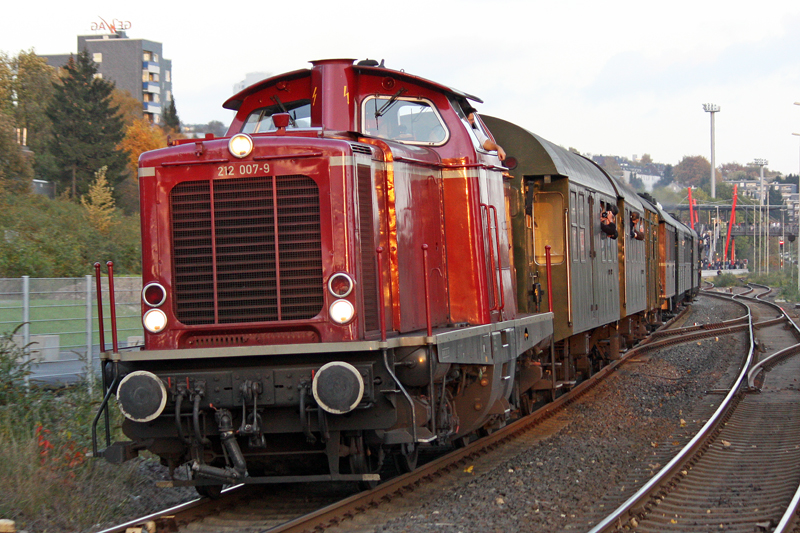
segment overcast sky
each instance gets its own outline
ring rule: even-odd
[[[565,0],[558,2],[537,0],[362,2],[357,1],[235,2],[212,7],[213,3],[86,1],[57,2],[46,0],[32,3],[18,2],[4,7],[0,25],[0,51],[12,54],[33,48],[39,54],[76,53],[77,35],[92,35],[91,26],[102,19],[130,21],[129,37],[163,42],[163,56],[173,61],[173,89],[179,116],[184,123],[228,122],[231,114],[220,106],[249,72],[277,73],[308,67],[310,60],[336,57],[385,59],[387,67],[403,70],[476,95],[484,100],[478,111],[508,119],[556,143],[586,153],[632,157],[648,153],[657,162],[676,164],[685,156],[700,155],[710,158],[710,117],[701,104],[716,103],[722,110],[716,114],[716,163],[751,163],[755,157],[769,160],[769,169],[798,174],[800,157],[800,113],[800,65],[800,2],[795,0],[746,2],[732,1],[675,0],[668,2]]]

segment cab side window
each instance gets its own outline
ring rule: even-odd
[[[272,115],[279,113],[287,112],[290,117],[290,121],[288,129],[297,128],[309,128],[311,123],[311,105],[309,100],[296,100],[298,101],[283,103],[281,102],[274,105],[256,109],[249,114],[242,128],[242,133],[262,133],[268,131],[273,131],[277,129],[272,120]]]
[[[447,141],[449,135],[444,123],[435,107],[432,103],[424,99],[408,98],[397,98],[390,96],[377,95],[366,98],[362,105],[362,132],[367,135],[398,141],[410,144],[431,145],[440,145]]]

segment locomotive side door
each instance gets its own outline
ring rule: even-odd
[[[505,306],[507,298],[513,297],[513,293],[505,294],[512,289],[510,267],[508,255],[508,235],[505,212],[505,195],[502,174],[494,170],[483,168],[479,168],[479,182],[481,229],[485,258],[486,294],[488,309],[492,322],[502,320],[506,312]]]

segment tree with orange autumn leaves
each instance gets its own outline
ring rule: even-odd
[[[138,159],[140,154],[146,151],[162,148],[167,146],[167,136],[161,128],[152,124],[147,119],[134,119],[125,129],[125,136],[118,146],[119,150],[124,150],[127,154],[127,168],[134,180],[138,180]]]

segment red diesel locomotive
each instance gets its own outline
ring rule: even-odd
[[[533,181],[529,186],[480,141],[491,134],[478,116],[472,126],[467,116],[476,97],[370,61],[324,60],[304,69],[269,78],[234,95],[223,106],[237,112],[225,138],[183,139],[171,147],[142,154],[139,161],[142,228],[144,350],[102,354],[107,399],[114,394],[125,417],[123,431],[131,440],[110,445],[96,454],[118,463],[147,448],[172,468],[190,464],[191,484],[205,495],[228,483],[272,483],[305,480],[376,480],[384,457],[393,455],[401,469],[413,469],[420,445],[433,442],[464,443],[474,433],[498,427],[562,387],[574,384],[582,367],[614,358],[620,351],[612,341],[622,315],[618,286],[615,307],[580,329],[558,307],[567,292],[585,290],[550,269],[549,249],[570,250],[569,231],[544,233],[553,243],[533,242]],[[615,193],[609,177],[591,162],[562,150],[561,158],[584,161],[575,168],[603,182],[603,205],[625,201]],[[652,304],[634,317],[637,328],[655,321]],[[564,169],[536,185],[546,189],[571,172]],[[551,224],[563,224],[569,207],[560,203]],[[605,243],[609,264],[617,262],[616,244]],[[592,186],[573,176],[573,186]]]

